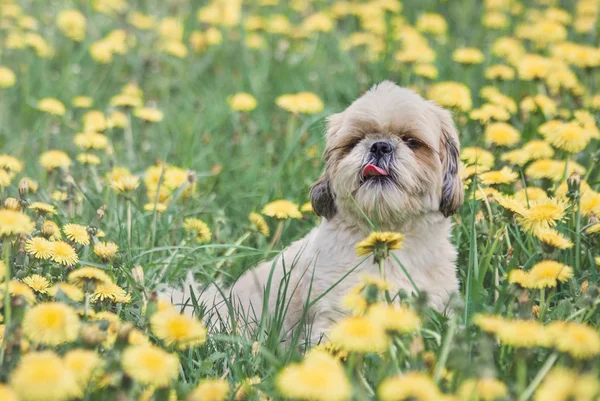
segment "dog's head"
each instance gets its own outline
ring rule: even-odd
[[[338,213],[353,221],[364,220],[363,213],[386,227],[400,224],[410,217],[438,211],[448,217],[459,209],[463,201],[463,187],[458,173],[459,161],[459,141],[452,119],[451,113],[408,89],[400,87],[389,81],[385,81],[373,87],[341,113],[329,116],[324,157],[326,164],[323,174],[310,190],[313,208],[317,214],[331,220]]]

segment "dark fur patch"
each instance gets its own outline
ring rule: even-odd
[[[311,186],[310,193],[312,207],[316,214],[327,219],[333,218],[337,212],[334,196],[326,172],[320,179]]]

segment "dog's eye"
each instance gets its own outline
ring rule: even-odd
[[[410,149],[417,149],[421,146],[421,142],[415,138],[406,136],[406,137],[403,138],[403,140],[407,145]]]

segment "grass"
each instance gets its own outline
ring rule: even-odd
[[[180,283],[190,270],[203,283],[218,278],[230,284],[248,267],[277,255],[279,251],[319,223],[319,217],[309,212],[281,223],[281,237],[275,242],[259,234],[247,219],[250,212],[260,212],[269,201],[287,199],[301,205],[308,201],[308,189],[322,171],[323,136],[326,116],[342,110],[371,85],[387,78],[425,94],[437,82],[458,81],[470,89],[474,110],[486,102],[479,94],[484,86],[493,86],[518,103],[526,97],[547,94],[559,107],[555,114],[518,109],[507,121],[521,132],[521,141],[510,149],[484,143],[484,124],[469,118],[469,111],[454,110],[463,148],[481,146],[495,155],[494,171],[508,164],[520,177],[512,183],[493,186],[503,193],[513,194],[522,188],[539,187],[552,196],[568,176],[553,180],[533,178],[526,168],[501,161],[503,153],[540,137],[537,127],[558,115],[570,121],[575,110],[586,109],[598,118],[591,99],[597,91],[598,69],[570,66],[584,90],[580,95],[564,88],[553,94],[549,81],[489,80],[483,76],[487,66],[510,63],[492,53],[492,46],[501,36],[514,36],[519,24],[534,25],[526,19],[527,12],[548,10],[541,2],[523,1],[521,14],[500,11],[510,21],[507,27],[492,30],[481,23],[486,10],[483,2],[468,0],[447,2],[406,0],[401,12],[387,12],[381,23],[388,33],[375,34],[387,50],[374,60],[364,47],[343,51],[340,44],[353,33],[364,30],[358,17],[350,15],[338,19],[332,32],[311,32],[305,39],[286,34],[261,34],[265,42],[260,50],[247,47],[248,30],[214,24],[222,36],[222,41],[196,52],[188,40],[194,31],[206,32],[212,25],[198,22],[196,12],[205,2],[151,1],[131,2],[123,15],[105,15],[94,8],[105,1],[78,2],[58,1],[51,6],[35,1],[20,1],[21,13],[37,18],[36,32],[54,49],[54,57],[40,57],[29,44],[18,50],[8,45],[7,34],[21,35],[32,30],[18,27],[19,18],[11,15],[12,6],[0,5],[0,64],[16,73],[16,85],[0,89],[0,153],[16,156],[25,168],[1,188],[2,199],[18,196],[18,182],[24,175],[39,182],[39,190],[23,199],[54,204],[59,213],[48,217],[59,225],[75,223],[100,229],[120,247],[117,256],[102,261],[89,246],[80,249],[78,266],[93,266],[104,270],[132,296],[129,304],[104,301],[91,307],[116,313],[122,324],[129,321],[178,357],[182,366],[173,387],[182,399],[202,379],[219,376],[229,381],[232,397],[245,379],[256,376],[263,379],[251,397],[282,398],[273,381],[282,367],[301,360],[307,346],[297,338],[286,348],[279,341],[287,306],[282,303],[272,321],[263,320],[253,337],[212,332],[204,346],[178,351],[163,345],[148,328],[154,290],[163,282]],[[532,319],[547,325],[555,321],[575,321],[599,329],[597,274],[598,237],[585,232],[600,218],[600,208],[587,205],[581,191],[568,199],[568,207],[556,228],[575,244],[566,250],[551,249],[517,223],[516,215],[502,208],[494,198],[474,199],[483,184],[475,175],[466,188],[466,202],[454,219],[453,239],[459,254],[457,264],[461,287],[451,319],[426,309],[422,296],[407,300],[420,315],[424,325],[418,334],[400,336],[395,340],[394,355],[350,355],[343,365],[352,379],[355,399],[371,399],[384,377],[415,370],[431,373],[432,380],[446,393],[455,393],[469,378],[494,377],[506,385],[507,393],[496,399],[530,400],[554,366],[564,366],[580,374],[599,371],[600,340],[587,347],[591,357],[579,358],[551,347],[516,347],[499,342],[472,323],[476,314],[497,314],[509,319]],[[449,24],[446,35],[423,34],[436,56],[437,78],[430,80],[414,73],[413,65],[397,62],[394,57],[404,44],[389,28],[400,16],[412,26],[424,12],[439,12]],[[97,167],[84,166],[74,160],[81,151],[72,141],[87,111],[70,104],[75,96],[91,96],[94,109],[109,115],[116,109],[124,111],[130,126],[105,130],[110,147],[91,151],[102,159]],[[107,175],[115,166],[125,167],[142,179],[157,161],[181,168],[189,175],[170,195],[165,213],[143,208],[158,199],[144,184],[125,197],[111,189]],[[144,387],[121,375],[119,360],[122,349],[86,344],[81,340],[55,348],[60,355],[72,347],[95,348],[114,369],[113,384],[97,391],[88,391],[83,399],[137,399]],[[134,9],[159,19],[173,16],[181,22],[188,53],[183,59],[160,51],[158,31],[134,29],[125,17]],[[67,279],[69,268],[31,258],[19,248],[25,240],[12,237],[2,245],[12,279],[20,280],[33,274],[42,274],[52,283]],[[528,270],[541,260],[556,260],[573,268],[573,278],[545,290],[524,289],[507,281],[508,272],[519,267]],[[0,383],[8,382],[26,348],[18,328],[26,307],[6,304],[1,311],[9,326],[4,337]],[[163,120],[154,124],[134,117],[131,109],[113,107],[109,101],[132,81],[142,89],[144,105],[162,110]],[[294,11],[292,1],[264,7],[258,1],[245,3],[242,16],[284,14],[297,27],[308,14],[331,7],[335,1],[309,1],[306,11]],[[554,160],[576,162],[587,169],[582,178],[597,192],[600,182],[598,139],[592,139],[583,151],[573,154],[557,148]],[[98,62],[90,55],[90,46],[115,29],[127,29],[129,48],[106,65]],[[324,109],[316,114],[291,114],[274,103],[281,94],[312,91],[323,101]],[[55,22],[58,11],[72,7],[82,11],[87,20],[85,40],[76,43],[61,33]],[[39,163],[39,156],[52,148],[66,151],[74,161],[70,168],[47,172]],[[202,244],[182,228],[184,219],[199,218],[209,225],[213,239]],[[465,67],[452,60],[454,49],[474,46],[484,54],[484,63]],[[564,24],[570,42],[596,46],[598,30],[577,31],[578,23]],[[238,92],[248,92],[257,100],[257,108],[248,112],[232,111],[227,100]],[[59,99],[68,110],[60,117],[38,109],[38,101],[49,97]],[[527,51],[549,56],[552,44],[537,47],[533,40],[521,40]],[[576,5],[584,1],[560,4],[577,21]],[[132,268],[142,265],[144,280],[135,281]],[[67,201],[52,199],[53,190],[66,192]],[[279,229],[277,220],[266,217],[272,234]],[[164,187],[166,178],[163,170],[157,184]],[[165,399],[167,392],[156,391],[155,399]],[[36,294],[37,302],[50,299],[48,295]],[[28,211],[39,227],[43,219]],[[48,348],[32,344],[30,350]],[[377,7],[373,1],[364,13]]]

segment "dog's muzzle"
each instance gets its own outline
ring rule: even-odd
[[[393,147],[389,142],[383,141],[379,141],[372,144],[366,159],[366,162],[362,170],[362,180],[364,181],[372,177],[379,177],[381,178],[389,176],[389,168],[393,151]]]

